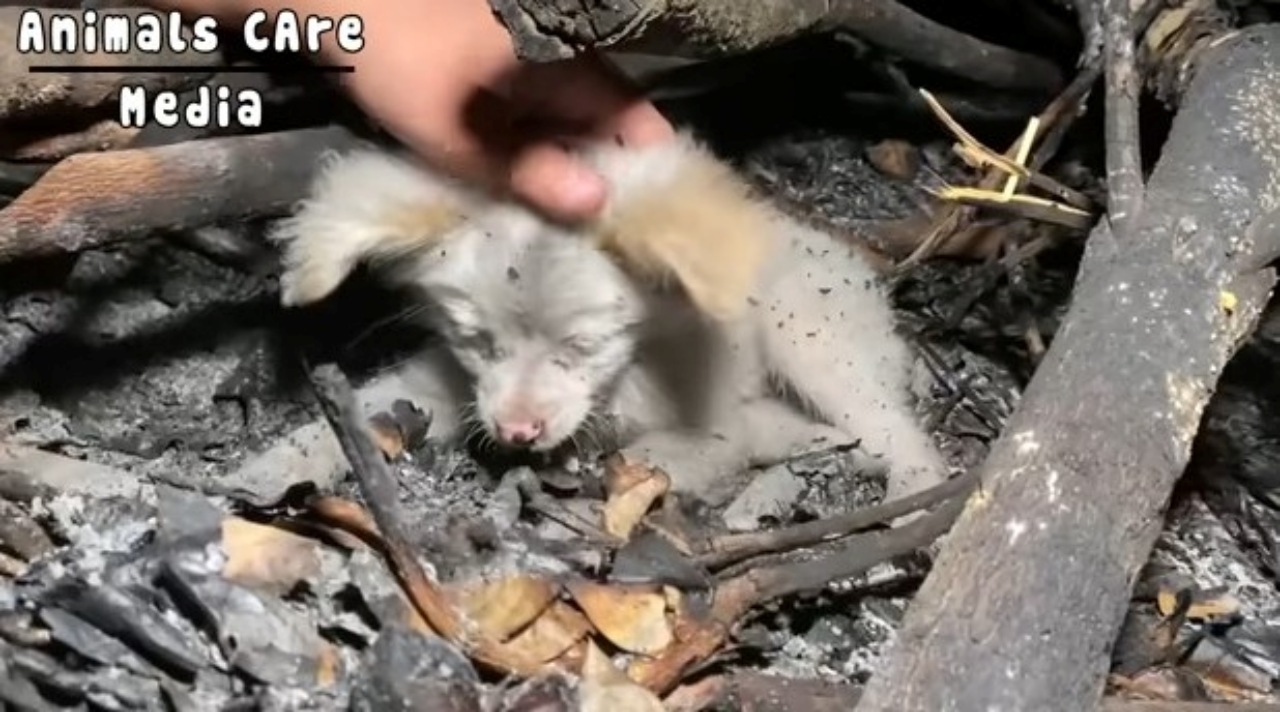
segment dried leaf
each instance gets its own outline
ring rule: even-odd
[[[1224,592],[1193,592],[1191,603],[1185,614],[1187,619],[1193,621],[1211,621],[1233,616],[1241,610],[1239,601]],[[1157,595],[1157,607],[1161,615],[1168,619],[1178,610],[1178,591],[1163,588]]]
[[[892,178],[903,181],[908,181],[919,171],[920,161],[918,150],[910,144],[904,141],[891,139],[880,142],[870,147],[867,151],[867,160],[880,172]]]
[[[651,692],[633,682],[620,670],[615,667],[606,654],[593,644],[588,643],[582,670],[582,682],[580,688],[580,711],[589,712],[664,712],[664,707],[660,700]]]
[[[1129,677],[1114,674],[1108,677],[1107,684],[1110,692],[1121,699],[1136,700],[1168,701],[1183,699],[1194,694],[1195,680],[1183,672],[1169,668],[1153,668]]]
[[[659,469],[622,465],[629,472],[618,476],[616,483],[633,482],[632,486],[625,488],[611,489],[603,511],[604,527],[607,532],[622,539],[627,539],[635,527],[659,498],[666,494],[670,487],[670,477]],[[636,479],[635,470],[642,470],[647,476],[642,479]]]
[[[577,643],[593,630],[586,617],[563,601],[556,601],[527,627],[522,630],[502,647],[516,652],[520,655],[541,662],[545,662],[560,659]]]
[[[655,469],[642,463],[629,461],[619,454],[611,457],[607,460],[603,480],[606,492],[609,497],[615,496],[632,488],[641,482],[648,479],[653,475]]]
[[[336,647],[324,641],[318,659],[318,668],[316,678],[317,684],[324,688],[332,687],[339,679],[342,669],[341,658]]]
[[[319,574],[320,562],[317,542],[277,527],[250,522],[236,517],[228,517],[222,521],[222,546],[228,558],[221,571],[224,578],[248,587],[282,595],[292,589],[300,582]]]
[[[369,418],[370,433],[379,450],[389,459],[394,460],[404,454],[406,448],[404,438],[398,425],[393,416],[385,412],[379,412]]]
[[[630,586],[608,586],[586,581],[569,585],[570,593],[597,630],[612,643],[626,651],[653,656],[665,649],[673,640],[673,634],[666,613],[666,599],[662,591],[652,587]]]
[[[478,582],[450,588],[449,595],[454,605],[475,624],[486,636],[503,642],[531,623],[549,606],[556,594],[556,587],[548,581],[527,575],[519,575],[493,582]]]

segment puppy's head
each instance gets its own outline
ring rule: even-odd
[[[732,316],[745,302],[764,254],[770,217],[729,170],[685,137],[670,145],[651,149],[604,148],[585,155],[608,179],[613,192],[604,218],[579,231],[558,227],[517,206],[480,195],[408,159],[381,151],[361,151],[329,159],[317,178],[311,196],[292,217],[278,223],[272,237],[284,245],[282,300],[287,305],[301,305],[324,299],[361,261],[380,266],[391,282],[417,289],[432,309],[427,312],[475,383],[474,419],[497,443],[540,450],[552,450],[591,423],[595,410],[633,359],[638,332],[652,310],[649,289],[654,279],[677,282],[698,310],[716,317]]]
[[[621,373],[632,363],[639,329],[647,317],[647,303],[641,290],[616,264],[580,236],[515,214],[476,225],[415,264],[412,274],[401,274],[436,306],[431,316],[460,364],[474,379],[473,419],[486,435],[501,445],[543,451],[553,449],[591,426],[599,405],[606,400]]]
[[[595,408],[633,357],[637,329],[644,317],[647,302],[639,286],[585,235],[549,224],[520,207],[479,195],[405,158],[379,151],[361,151],[327,159],[309,196],[291,217],[278,222],[271,236],[283,246],[282,301],[287,305],[305,305],[329,296],[361,261],[372,264],[390,283],[419,292],[427,309],[422,312],[474,381],[474,399],[469,414],[492,440],[511,447],[551,450],[575,435],[591,420]]]

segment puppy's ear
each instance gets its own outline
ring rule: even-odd
[[[407,158],[379,150],[361,149],[350,153],[326,157],[315,178],[309,198],[301,202],[292,216],[276,222],[268,237],[282,247],[281,302],[286,306],[301,306],[321,300],[337,289],[359,263],[394,259],[437,244],[464,221],[470,197],[466,191]]]
[[[750,187],[727,165],[683,135],[671,144],[643,149],[608,149],[597,152],[592,159],[611,184],[610,204],[596,231],[604,249],[617,255],[622,263],[644,278],[676,282],[701,311],[715,318],[731,319],[744,309],[769,251],[775,217],[761,200],[752,196]]]

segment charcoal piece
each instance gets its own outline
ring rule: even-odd
[[[320,683],[319,676],[329,663],[324,656],[332,654],[331,648],[320,638],[315,621],[303,613],[290,608],[282,601],[234,584],[209,571],[201,557],[195,556],[171,556],[166,562],[167,579],[191,603],[198,608],[209,625],[230,665],[261,682],[280,685],[314,687]]]
[[[501,712],[572,712],[580,708],[577,689],[573,682],[563,675],[553,674],[528,680],[506,694],[500,707]]]
[[[50,630],[53,640],[87,659],[103,665],[116,665],[142,675],[158,677],[162,674],[158,669],[137,655],[126,645],[79,618],[61,609],[45,607],[40,610],[40,619]]]
[[[0,710],[6,705],[24,712],[36,712],[55,711],[60,709],[43,698],[35,684],[12,668],[6,659],[4,648],[0,647]]]
[[[211,504],[207,498],[198,493],[167,486],[156,486],[157,504],[157,522],[161,540],[170,543],[193,541],[213,542],[220,539],[223,513]]]
[[[246,686],[241,679],[211,668],[205,668],[200,671],[193,683],[189,685],[177,683],[168,679],[162,680],[160,684],[161,695],[167,706],[167,710],[174,712],[229,712],[233,710],[258,710],[253,701],[246,691]]]
[[[8,660],[11,669],[32,682],[48,696],[56,695],[58,699],[84,700],[91,702],[94,708],[109,710],[160,710],[158,684],[155,680],[118,673],[118,669],[105,668],[90,672],[69,669],[59,660],[38,651],[25,649],[11,649]]]
[[[25,512],[13,503],[0,498],[0,551],[7,551],[26,561],[35,560],[55,549],[55,545],[45,531]]]
[[[478,692],[479,678],[472,666],[462,654],[442,640],[397,627],[384,629],[366,655],[367,675],[358,682],[352,692],[351,705],[352,712],[478,712],[481,708]]]
[[[647,529],[631,539],[617,553],[608,579],[620,583],[658,583],[671,585],[683,589],[709,589],[712,582],[705,571],[695,564],[662,535]]]
[[[363,549],[352,552],[348,564],[352,582],[359,592],[361,600],[381,626],[389,626],[403,619],[406,612],[406,606],[399,586],[382,561]]]
[[[42,597],[44,605],[63,608],[107,634],[114,636],[138,651],[170,673],[189,677],[205,664],[205,656],[200,653],[195,643],[187,639],[187,635],[146,602],[107,582],[92,585],[79,581],[63,582],[50,590]]]

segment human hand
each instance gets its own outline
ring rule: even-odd
[[[355,101],[386,130],[432,164],[458,176],[510,194],[555,219],[571,222],[591,218],[603,207],[608,191],[602,179],[567,152],[558,139],[595,138],[638,146],[670,139],[675,132],[664,117],[594,56],[547,64],[525,64],[516,59],[510,36],[491,11],[486,0],[383,0],[361,5],[365,43],[360,53],[347,54],[331,46],[321,53],[321,61],[354,65],[355,73],[343,75],[344,84]]]

